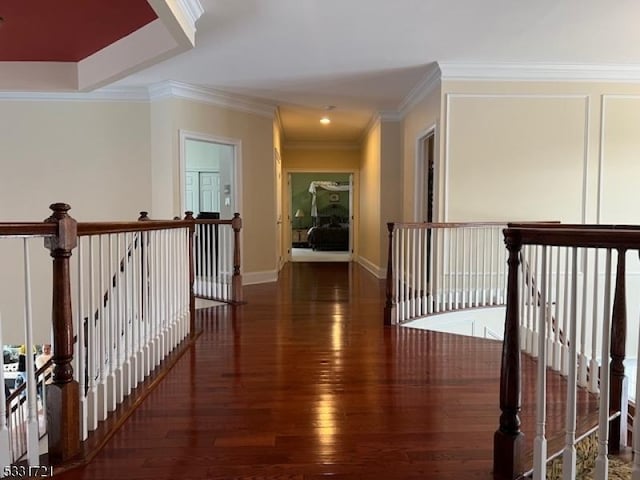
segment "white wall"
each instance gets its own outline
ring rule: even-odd
[[[177,215],[182,215],[179,178],[179,134],[181,130],[235,140],[241,142],[242,184],[242,193],[238,207],[243,220],[242,247],[242,269],[245,282],[276,280],[276,240],[275,169],[273,163],[273,117],[237,111],[208,104],[174,98],[153,102],[151,108],[152,178],[152,218],[171,218]]]
[[[49,204],[62,201],[72,205],[71,215],[79,221],[136,220],[140,210],[148,210],[151,204],[149,104],[120,102],[26,101],[0,101],[0,108],[0,221],[41,221],[49,215]],[[22,247],[19,241],[0,240],[3,247],[0,251],[0,285],[0,309],[5,343],[24,343],[22,322],[23,304],[15,300],[24,298],[22,271]],[[40,238],[29,242],[34,276],[32,280],[34,316],[38,343],[50,341],[51,261]]]

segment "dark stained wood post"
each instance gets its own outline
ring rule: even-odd
[[[141,211],[138,220],[141,221],[146,221],[151,220],[148,216],[148,212],[146,211]]]
[[[393,244],[394,222],[387,223],[388,233],[388,252],[387,267],[385,291],[386,298],[384,310],[384,325],[392,325],[395,317],[395,312],[396,306],[393,301],[393,271],[392,258]]]
[[[494,433],[494,451],[493,474],[495,479],[504,480],[510,480],[514,479],[523,472],[522,459],[522,453],[524,445],[524,436],[520,430],[520,423],[519,414],[521,406],[520,331],[518,293],[519,254],[522,246],[519,232],[507,228],[504,232],[506,246],[509,252],[508,269],[507,303],[501,367],[500,388],[500,405],[501,413],[498,430]]]
[[[53,262],[52,308],[53,346],[53,374],[52,383],[47,386],[47,410],[49,457],[51,464],[60,464],[78,455],[80,448],[79,386],[73,377],[73,347],[74,339],[71,298],[71,286],[69,261],[73,250],[77,244],[77,222],[68,215],[69,205],[62,203],[56,203],[49,206],[54,213],[44,221],[58,225],[57,236],[45,238],[45,247],[49,249]]]
[[[610,411],[617,412],[622,412],[622,401],[624,374],[624,367],[627,319],[626,314],[626,264],[626,249],[618,249],[618,258],[614,302],[612,310],[611,338],[610,343],[611,354],[610,375]],[[620,453],[621,414],[610,422],[609,447],[610,453]],[[624,427],[626,432],[626,417]]]
[[[190,221],[191,223],[189,227],[189,245],[188,249],[189,263],[189,292],[190,298],[189,302],[190,320],[190,334],[193,338],[196,332],[195,323],[195,303],[194,284],[195,280],[194,257],[194,244],[195,222],[192,211],[186,211],[184,220]]]
[[[232,283],[232,302],[235,304],[239,304],[243,302],[242,279],[240,271],[241,263],[240,240],[240,233],[242,226],[242,221],[239,213],[235,213],[232,222],[232,226],[234,233],[234,248],[233,257],[234,261]]]

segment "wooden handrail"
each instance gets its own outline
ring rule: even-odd
[[[103,234],[109,234],[126,233],[147,231],[173,229],[184,228],[189,228],[190,222],[182,220],[147,220],[143,221],[119,222],[84,222],[78,223],[77,231],[79,236],[83,236]]]
[[[507,225],[507,222],[503,221],[501,222],[438,222],[440,223],[432,222],[393,222],[394,229],[403,228],[419,228],[423,229],[436,228],[454,228],[469,227],[498,226]]]
[[[57,233],[57,229],[55,225],[48,223],[16,222],[18,223],[0,223],[0,236],[52,236]]]
[[[555,246],[585,248],[599,248],[628,249],[635,250],[640,249],[640,230],[615,229],[615,235],[609,230],[584,226],[583,228],[538,227],[534,228],[508,228],[504,230],[505,238],[516,240],[523,245]]]

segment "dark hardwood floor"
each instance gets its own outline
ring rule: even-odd
[[[493,341],[382,325],[383,284],[354,263],[298,263],[285,266],[278,283],[245,287],[247,304],[234,310],[227,306],[198,311],[198,322],[205,332],[89,465],[57,476],[60,480],[85,479],[270,479],[312,480],[327,479],[491,479],[493,433],[498,425],[498,383],[501,344]],[[561,426],[564,395],[554,391],[549,409],[551,436]],[[524,408],[523,427],[531,445],[533,424],[531,408]],[[595,409],[592,398],[581,392],[582,415]],[[524,379],[524,403],[532,406],[533,389]],[[549,385],[559,391],[564,380],[550,374]],[[535,363],[523,357],[524,370],[532,370]]]

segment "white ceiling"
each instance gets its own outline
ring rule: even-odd
[[[357,141],[374,111],[396,111],[412,89],[425,77],[436,62],[473,63],[522,63],[577,65],[640,65],[640,3],[636,0],[539,0],[531,2],[504,0],[201,0],[205,13],[197,23],[196,48],[117,82],[121,86],[143,86],[170,79],[270,101],[280,106],[286,141]],[[331,128],[322,127],[318,121],[326,105],[336,105]]]

